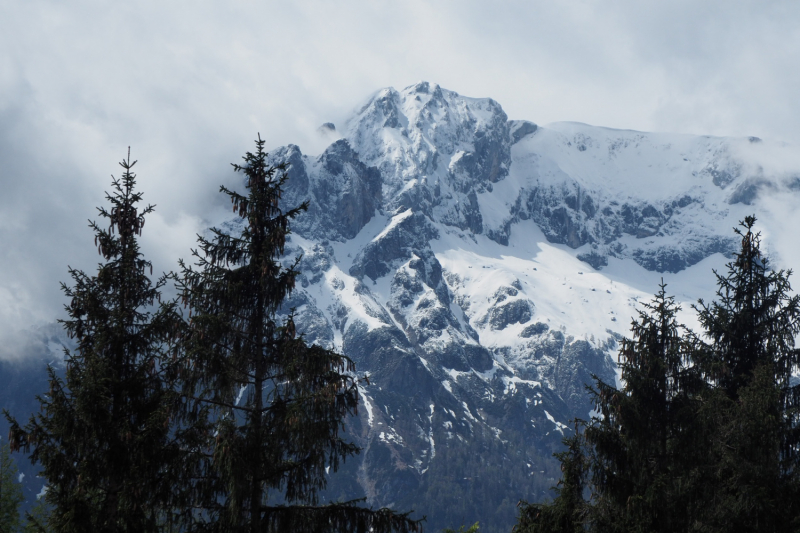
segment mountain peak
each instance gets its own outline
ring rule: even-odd
[[[435,530],[463,520],[480,521],[487,531],[508,530],[513,522],[513,509],[503,509],[503,501],[544,499],[558,475],[551,457],[573,417],[586,417],[592,405],[584,390],[595,374],[611,384],[615,379],[614,353],[631,315],[664,276],[685,302],[708,294],[696,292],[737,245],[729,229],[770,194],[796,194],[800,166],[787,147],[765,141],[618,130],[565,121],[543,127],[526,120],[509,120],[499,103],[489,98],[470,98],[425,81],[398,90],[380,89],[342,128],[342,137],[316,158],[301,155],[297,148],[277,152],[292,157],[285,202],[310,200],[309,211],[295,220],[287,261],[302,253],[298,290],[293,297],[298,330],[325,346],[342,350],[372,377],[361,393],[367,410],[350,431],[365,450],[347,482],[365,489],[371,504],[415,508],[428,515]],[[490,489],[477,502],[469,484],[453,483],[452,472],[476,472],[488,470],[499,480],[481,480]],[[435,499],[444,486],[481,515],[452,516]]]

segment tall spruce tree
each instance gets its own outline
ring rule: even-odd
[[[742,238],[741,250],[727,266],[728,272],[724,277],[715,271],[718,287],[716,300],[707,306],[701,299],[696,307],[705,335],[711,339],[709,349],[701,358],[706,378],[733,398],[737,396],[739,389],[751,381],[756,368],[762,365],[770,365],[777,386],[788,390],[792,374],[800,364],[800,356],[794,346],[794,338],[800,330],[800,296],[791,296],[790,272],[769,269],[769,261],[760,250],[760,233],[752,231],[757,218],[749,215],[734,231]]]
[[[197,485],[205,496],[204,527],[218,532],[359,532],[418,531],[419,523],[387,509],[374,511],[350,502],[319,505],[319,492],[325,487],[328,468],[335,473],[340,462],[359,450],[340,436],[345,417],[356,411],[358,400],[353,363],[349,358],[318,346],[309,346],[296,332],[292,314],[281,316],[279,310],[295,284],[297,261],[287,266],[281,263],[291,219],[306,209],[306,204],[284,211],[279,202],[287,177],[285,164],[271,165],[259,135],[255,153],[246,152],[243,165],[233,164],[235,171],[245,174],[246,196],[222,187],[242,222],[241,234],[211,229],[211,239],[200,237],[194,268],[182,263],[183,273],[178,285],[191,312],[190,329],[185,345],[193,365],[185,386],[188,394],[194,396],[198,411],[209,407],[214,428],[204,480]]]
[[[686,366],[688,353],[675,317],[679,309],[661,283],[660,290],[632,322],[632,338],[623,340],[619,355],[623,387],[618,389],[597,379],[595,387],[590,389],[597,414],[588,425],[576,426],[576,434],[564,441],[568,449],[557,455],[564,473],[552,503],[544,505],[522,505],[517,531],[523,533],[565,531],[629,532],[682,531],[687,521],[685,510],[677,511],[683,503],[675,476],[681,472],[678,463],[685,460],[675,450],[688,438],[680,430],[692,419],[690,393],[702,386],[697,374]],[[592,492],[591,501],[584,501],[583,492],[587,484]]]
[[[685,501],[690,479],[683,475],[683,468],[688,467],[692,459],[691,449],[696,443],[691,441],[698,435],[689,430],[694,427],[695,395],[705,386],[693,366],[689,365],[690,351],[676,318],[679,307],[666,292],[666,285],[662,282],[659,291],[632,322],[631,339],[624,339],[619,353],[619,362],[623,387],[618,389],[597,379],[595,387],[591,391],[598,414],[586,430],[586,440],[592,455],[592,483],[595,494],[592,516],[593,529],[597,531],[646,532],[685,530],[690,518],[691,501]]]
[[[11,418],[11,446],[16,450],[31,451],[31,461],[40,464],[47,483],[46,502],[52,507],[47,525],[57,532],[152,532],[162,530],[173,501],[174,479],[180,472],[180,450],[171,430],[171,407],[177,399],[166,374],[177,320],[174,303],[159,303],[163,279],[154,283],[147,277],[153,266],[142,256],[137,239],[153,206],[139,207],[143,195],[135,190],[135,175],[129,153],[120,164],[124,170],[121,179],[112,179],[112,192],[106,196],[111,208],[98,208],[99,216],[108,222],[107,228],[90,221],[99,253],[104,259],[94,277],[70,268],[74,286],[61,285],[70,302],[66,307],[69,319],[61,321],[69,336],[76,340],[77,349],[65,352],[66,374],[63,380],[54,368],[49,368],[50,392],[38,397],[42,410],[23,428]]]
[[[800,365],[800,353],[793,344],[800,329],[800,297],[791,294],[790,272],[770,270],[767,258],[760,251],[760,234],[754,231],[755,217],[746,217],[736,232],[742,238],[741,250],[727,266],[728,270],[724,276],[717,273],[717,300],[708,305],[701,301],[697,305],[699,319],[704,329],[705,339],[696,339],[695,362],[712,388],[704,395],[699,417],[709,429],[705,473],[707,480],[702,498],[705,504],[698,524],[709,531],[795,531],[800,524],[800,505],[798,501],[799,449],[798,416],[800,388],[791,385],[792,374]]]

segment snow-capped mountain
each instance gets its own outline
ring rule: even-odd
[[[307,340],[342,351],[356,362],[358,374],[370,376],[361,385],[360,413],[345,428],[363,451],[330,475],[327,500],[367,497],[369,504],[427,515],[428,532],[480,521],[482,532],[510,531],[519,499],[542,501],[562,474],[552,456],[572,429],[573,418],[589,418],[592,404],[585,387],[596,376],[611,384],[617,379],[616,352],[641,301],[649,300],[663,277],[669,292],[685,305],[681,320],[694,327],[691,302],[714,295],[713,267],[721,271],[738,244],[732,229],[744,216],[755,213],[774,264],[788,268],[800,262],[792,227],[800,223],[800,158],[791,146],[754,137],[728,138],[616,130],[569,122],[540,126],[525,120],[509,120],[499,104],[491,99],[469,98],[425,82],[397,91],[390,88],[379,91],[338,130],[331,123],[323,126],[325,137],[337,139],[319,156],[309,156],[294,144],[272,150],[272,159],[290,163],[283,201],[288,208],[309,200],[309,210],[294,221],[285,261],[301,256],[299,284],[285,307],[297,309],[296,324]],[[0,404],[24,419],[37,405],[22,405],[21,388],[44,392],[43,359],[19,368],[0,360],[0,375],[7,377]],[[56,329],[41,332],[42,353],[56,354],[63,340]],[[34,467],[20,463],[26,489],[33,495],[42,489]],[[222,226],[237,232],[235,219]]]
[[[576,123],[555,123],[542,128],[529,121],[509,120],[499,104],[491,99],[468,98],[425,81],[399,91],[389,88],[378,92],[348,121],[337,139],[320,155],[312,158],[293,145],[273,150],[273,159],[290,163],[286,206],[310,200],[309,211],[294,222],[287,260],[302,254],[300,283],[287,307],[297,307],[299,328],[308,340],[345,352],[370,379],[361,389],[363,408],[348,429],[364,451],[331,480],[330,498],[367,495],[370,503],[426,513],[431,530],[481,520],[483,532],[509,529],[518,499],[542,500],[560,475],[551,456],[574,417],[588,418],[592,403],[584,387],[595,376],[613,383],[617,342],[626,333],[638,301],[650,298],[662,276],[679,300],[689,302],[714,294],[712,267],[721,268],[737,243],[731,228],[747,214],[758,213],[760,196],[794,195],[800,187],[800,167],[788,146],[753,138],[723,138],[607,129]]]

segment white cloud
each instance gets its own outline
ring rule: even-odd
[[[502,104],[510,117],[544,122],[574,120],[611,127],[800,140],[800,107],[797,103],[800,3],[717,0],[661,2],[581,0],[572,2],[444,0],[372,1],[223,2],[134,0],[126,2],[28,0],[0,4],[0,237],[4,251],[0,258],[0,292],[7,306],[1,314],[0,336],[58,316],[61,300],[56,281],[67,279],[66,265],[91,269],[97,261],[85,221],[93,217],[119,161],[130,145],[146,201],[157,204],[157,216],[146,229],[145,244],[159,267],[173,268],[170,257],[187,256],[196,228],[206,226],[224,200],[216,193],[219,184],[237,183],[229,165],[249,149],[258,131],[271,147],[293,143],[312,154],[324,149],[317,127],[329,121],[341,126],[348,113],[380,86],[403,87],[424,78],[469,96],[490,96]]]

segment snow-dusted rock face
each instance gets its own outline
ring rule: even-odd
[[[574,417],[587,418],[592,405],[584,386],[595,376],[613,384],[617,344],[626,333],[637,302],[655,292],[662,275],[678,289],[680,299],[694,299],[701,278],[710,290],[711,266],[719,267],[736,247],[731,227],[755,208],[761,194],[792,193],[799,188],[800,174],[768,166],[769,154],[789,149],[753,138],[733,139],[614,130],[573,123],[559,123],[543,127],[524,120],[510,120],[496,101],[465,97],[426,81],[401,90],[380,90],[343,128],[343,137],[314,158],[292,145],[274,150],[272,158],[290,164],[285,201],[287,208],[308,200],[310,209],[293,223],[287,262],[301,254],[299,285],[287,306],[297,308],[297,325],[309,341],[344,351],[370,379],[361,388],[362,408],[347,429],[364,451],[330,479],[329,498],[368,496],[370,503],[426,513],[430,531],[481,521],[481,531],[509,531],[518,499],[544,499],[560,475],[551,456]]]

